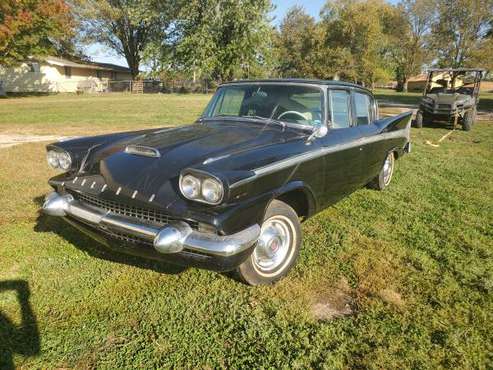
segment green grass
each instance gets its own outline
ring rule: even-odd
[[[16,365],[22,368],[124,368],[215,367],[372,368],[491,368],[493,339],[493,123],[479,122],[471,132],[456,131],[436,149],[424,143],[428,140],[435,142],[449,130],[440,128],[412,129],[413,152],[397,162],[397,170],[390,188],[383,192],[362,189],[303,224],[304,243],[298,264],[286,279],[274,286],[250,288],[224,275],[192,268],[184,269],[112,255],[62,222],[38,214],[41,199],[49,189],[45,181],[54,174],[45,164],[43,144],[24,145],[0,150],[0,365],[12,351]],[[208,100],[203,96],[119,96],[83,97],[61,96],[62,103],[53,96],[0,101],[0,126],[4,132],[14,132],[27,125],[29,131],[64,134],[66,121],[75,133],[155,126],[163,122],[191,121]],[[316,303],[339,307],[347,302],[354,314],[331,320],[317,320],[312,311]],[[21,324],[21,306],[33,310]],[[22,293],[17,299],[13,287]],[[22,287],[28,285],[30,296]]]
[[[87,95],[64,94],[39,97],[13,98],[0,100],[0,132],[26,132],[40,134],[87,134],[88,128],[97,133],[115,130],[131,130],[144,126],[164,126],[191,123],[199,116],[211,96],[206,95],[152,94],[140,95],[120,94]]]

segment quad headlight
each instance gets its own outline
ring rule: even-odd
[[[72,164],[72,159],[69,153],[63,151],[49,150],[47,153],[47,159],[48,163],[52,168],[67,171],[71,168]]]
[[[224,192],[224,187],[221,181],[215,178],[205,175],[198,176],[190,174],[188,174],[180,177],[180,190],[187,199],[210,204],[218,204],[223,200]]]

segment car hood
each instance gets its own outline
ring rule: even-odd
[[[246,164],[242,161],[236,161],[232,159],[246,152],[255,152],[263,148],[306,137],[306,132],[294,129],[283,129],[275,125],[267,125],[250,122],[210,121],[204,124],[195,124],[177,128],[157,130],[149,132],[105,146],[91,156],[92,173],[97,173],[103,176],[109,188],[115,190],[121,187],[124,193],[131,194],[136,191],[146,197],[152,194],[170,192],[171,188],[176,191],[177,181],[168,181],[178,178],[182,170],[186,168],[199,168],[206,171],[212,166],[221,164],[220,170],[235,171]],[[129,145],[136,145],[154,148],[159,152],[160,157],[156,158],[126,153],[125,148]]]

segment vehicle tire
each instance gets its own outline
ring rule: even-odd
[[[240,278],[249,285],[265,285],[274,283],[284,277],[289,271],[295,263],[299,255],[302,239],[301,225],[297,214],[290,206],[281,201],[273,200],[268,207],[264,219],[261,229],[261,234],[253,251],[246,261],[241,264],[237,270]]]
[[[462,124],[463,128],[465,131],[469,131],[471,130],[476,118],[476,108],[473,108],[471,109],[465,113]]]
[[[418,128],[422,128],[423,126],[423,112],[419,110],[418,110],[416,114],[415,123],[415,127]]]
[[[395,154],[392,152],[387,155],[387,156],[380,172],[379,175],[374,178],[368,185],[368,187],[381,191],[385,189],[391,182],[395,166]]]

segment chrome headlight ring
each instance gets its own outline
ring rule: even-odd
[[[60,150],[50,149],[47,153],[47,159],[48,163],[52,168],[61,170],[66,171],[70,170],[72,166],[72,157],[68,152]]]
[[[186,171],[180,175],[179,183],[179,187],[182,194],[187,199],[208,204],[215,205],[220,204],[223,200],[225,191],[223,183],[221,180],[207,173],[195,171]]]

